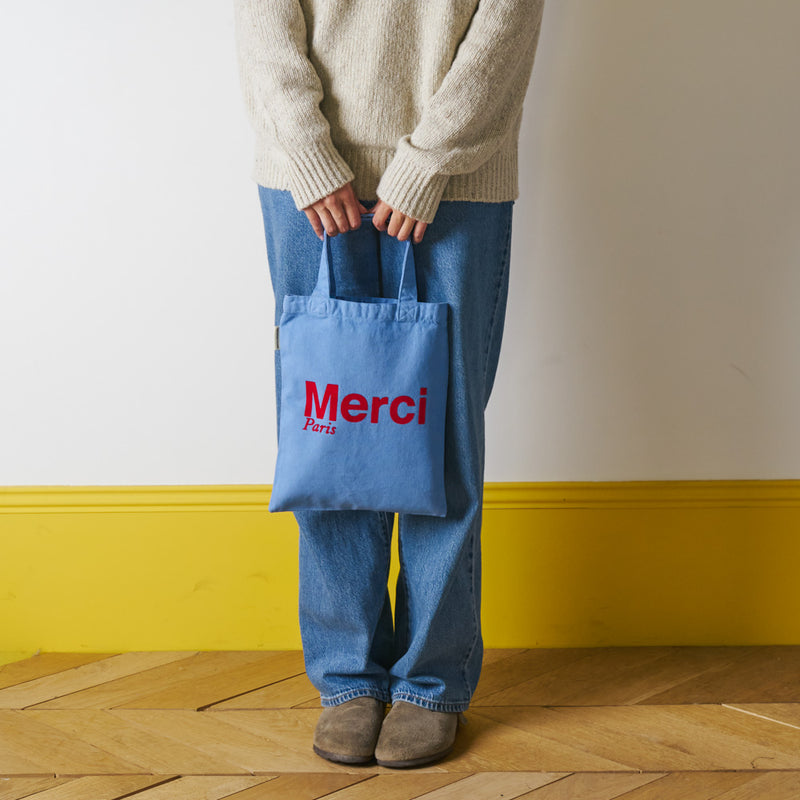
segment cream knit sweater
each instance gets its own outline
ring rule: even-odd
[[[257,135],[255,178],[263,186],[290,190],[298,208],[304,208],[351,180],[361,200],[381,199],[414,218],[430,223],[441,199],[498,202],[517,198],[517,146],[523,101],[534,60],[544,0],[235,0],[238,52],[245,102]]]

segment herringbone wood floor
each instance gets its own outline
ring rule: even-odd
[[[318,759],[309,747],[319,708],[317,696],[304,674],[299,652],[167,652],[88,655],[44,654],[0,668],[0,800],[112,800],[129,796],[141,800],[260,800],[264,798],[351,800],[478,800],[524,798],[542,800],[795,800],[800,797],[800,648],[649,648],[582,650],[489,650],[478,692],[451,757],[422,771],[396,772],[376,767],[346,768]]]

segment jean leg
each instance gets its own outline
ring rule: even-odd
[[[388,670],[392,655],[393,626],[387,585],[393,517],[381,513],[354,511],[296,512],[299,529],[299,617],[307,674],[321,696],[323,705],[334,705],[359,696],[372,696],[388,701]],[[268,257],[278,322],[285,294],[311,294],[317,279],[321,246],[304,213],[297,211],[289,193],[259,187],[267,244]],[[380,283],[377,235],[371,225],[364,225],[359,231],[334,238],[331,249],[338,294],[357,296],[379,295]],[[277,351],[275,362],[278,414],[280,410],[280,355]],[[344,266],[353,263],[374,266],[356,273]]]
[[[387,584],[388,580],[392,526],[392,515],[380,513],[346,511],[296,512],[300,533],[300,569],[299,604],[301,632],[307,675],[320,692],[322,705],[334,705],[361,696],[371,696],[389,702],[388,668],[392,657],[392,618]]]
[[[448,509],[446,518],[402,514],[399,519],[401,568],[398,583],[395,622],[395,662],[390,670],[392,700],[404,700],[438,711],[463,711],[468,705],[480,675],[483,650],[480,619],[481,564],[480,539],[484,465],[484,414],[497,368],[508,290],[512,203],[443,202],[422,243],[415,247],[420,299],[449,304],[450,366],[446,424],[445,475]]]

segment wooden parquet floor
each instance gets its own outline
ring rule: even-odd
[[[44,654],[0,668],[0,800],[114,800],[131,797],[140,800],[413,800],[484,800],[524,798],[535,800],[793,800],[800,799],[800,647],[754,648],[637,648],[487,651],[480,687],[451,757],[417,771],[392,771],[374,766],[346,768],[317,758],[309,746],[320,709],[316,692],[305,677],[300,652],[164,652],[108,654]]]

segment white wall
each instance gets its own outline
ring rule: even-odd
[[[798,98],[800,4],[792,0],[549,0],[523,131],[522,196],[516,207],[512,290],[501,369],[489,413],[488,480],[582,480],[800,477],[800,154],[800,108]],[[270,483],[275,449],[272,384],[272,309],[256,189],[250,178],[252,140],[239,96],[230,3],[217,0],[141,0],[126,4],[97,0],[41,0],[4,8],[0,43],[0,485]]]

